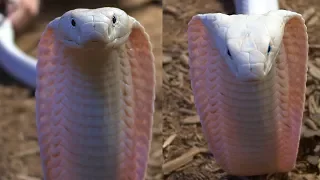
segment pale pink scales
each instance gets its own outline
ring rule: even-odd
[[[288,172],[294,167],[298,149],[304,105],[308,50],[307,35],[304,21],[300,16],[284,17],[288,19],[285,25],[281,51],[276,62],[268,75],[263,81],[253,82],[242,82],[236,79],[218,51],[213,36],[204,25],[202,21],[203,15],[195,15],[189,23],[188,34],[190,75],[197,111],[200,116],[203,132],[216,161],[230,174],[246,176],[277,172]]]
[[[99,50],[87,52],[80,49],[70,49],[54,39],[53,29],[48,26],[43,34],[39,44],[39,49],[37,69],[37,88],[36,92],[37,128],[39,139],[40,151],[45,180],[100,179],[123,179],[140,180],[144,178],[147,165],[148,155],[151,136],[155,94],[155,77],[154,58],[149,37],[142,26],[136,21],[128,40],[122,47],[112,52],[112,56],[107,52]],[[116,59],[108,57],[117,57]]]

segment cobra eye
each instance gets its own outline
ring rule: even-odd
[[[76,22],[73,18],[71,21],[71,25],[75,27],[76,26]]]
[[[267,53],[268,51],[268,55],[271,51],[271,45],[269,43],[268,49]]]
[[[227,53],[231,58],[231,54],[228,48]]]
[[[112,17],[112,22],[115,23],[116,23],[117,20],[115,16]]]

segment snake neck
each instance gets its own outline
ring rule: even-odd
[[[119,58],[118,53],[119,50],[97,50],[65,49],[63,54],[66,54],[65,59],[61,63],[60,70],[65,73],[65,77],[66,79],[64,85],[66,88],[65,95],[70,98],[66,103],[73,107],[76,104],[88,106],[82,111],[88,111],[87,115],[92,109],[90,106],[95,108],[96,110],[100,109],[100,113],[93,115],[108,118],[113,118],[119,112],[120,106],[120,81],[121,75]]]
[[[52,138],[52,142],[58,142],[57,145],[52,145],[50,150],[61,153],[54,158],[59,159],[67,159],[69,163],[60,164],[61,169],[67,168],[74,177],[79,180],[88,179],[117,179],[120,163],[121,153],[119,153],[120,143],[126,139],[121,138],[122,124],[121,114],[122,102],[121,90],[122,84],[121,77],[124,76],[121,72],[121,66],[120,62],[121,58],[119,54],[125,52],[119,49],[110,51],[102,50],[73,50],[62,47],[60,53],[64,55],[56,59],[57,63],[56,68],[57,76],[54,77],[56,95],[54,99],[53,111],[57,112],[53,120],[52,127],[53,131],[57,132]],[[54,165],[49,167],[55,169]]]
[[[67,62],[70,67],[72,67],[72,70],[76,71],[82,75],[84,77],[101,77],[105,76],[107,72],[112,73],[115,75],[120,75],[116,72],[118,71],[119,73],[119,66],[120,64],[118,58],[118,51],[116,50],[109,50],[107,51],[102,49],[96,50],[81,50],[75,49],[77,50],[65,50],[64,54],[71,54],[66,60],[66,64]],[[102,81],[98,81],[96,82],[100,82]]]

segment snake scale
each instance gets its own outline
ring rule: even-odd
[[[308,37],[304,20],[300,14],[283,10],[275,10],[264,14],[256,15],[227,15],[219,13],[195,15],[189,23],[188,34],[189,61],[191,82],[194,95],[196,108],[201,120],[202,128],[210,149],[219,165],[231,175],[248,176],[290,171],[294,167],[297,155],[305,100],[307,64],[308,56]]]
[[[154,58],[149,37],[142,26],[138,21],[121,10],[116,8],[107,7],[95,9],[77,9],[69,11],[49,23],[42,35],[38,47],[37,79],[36,96],[36,114],[38,138],[45,180],[100,180],[104,179],[125,180],[144,180],[151,137],[154,107],[155,91],[155,75]]]

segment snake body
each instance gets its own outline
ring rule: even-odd
[[[227,15],[219,13],[209,14],[201,14],[194,16],[189,23],[188,34],[190,75],[197,111],[200,117],[202,128],[210,149],[216,160],[226,172],[232,175],[247,176],[289,171],[294,167],[297,155],[305,100],[308,47],[306,27],[301,14],[283,10],[277,10],[261,15]]]
[[[279,4],[278,0],[258,0],[260,1],[254,0],[234,0],[234,2],[237,14],[262,14],[275,10],[279,10]]]
[[[155,77],[154,58],[149,37],[140,23],[120,9],[114,8],[99,8],[97,9],[77,9],[69,11],[49,23],[41,38],[38,49],[36,101],[37,128],[44,175],[46,180],[100,180],[104,179],[125,180],[143,180],[147,164],[153,118],[155,91]]]
[[[37,60],[32,57],[27,55],[17,47],[14,41],[14,32],[13,30],[11,21],[8,19],[3,19],[0,29],[0,65],[9,73],[29,87],[34,88],[36,87],[36,61]]]

